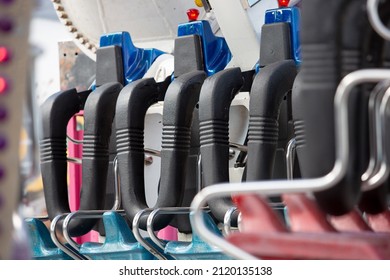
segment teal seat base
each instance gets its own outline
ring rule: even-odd
[[[28,233],[31,249],[31,255],[34,260],[71,260],[72,258],[66,254],[55,245],[52,240],[50,236],[50,232],[49,231],[41,220],[33,218],[25,219],[26,226]]]

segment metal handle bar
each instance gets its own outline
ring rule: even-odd
[[[71,142],[75,144],[83,144],[83,140],[79,140],[71,137],[72,136],[66,135],[67,139]]]
[[[191,208],[187,207],[163,207],[165,208],[150,209],[152,208],[142,210],[138,212],[133,221],[133,233],[138,242],[146,249],[156,257],[161,260],[167,260],[167,258],[162,254],[149,242],[141,235],[139,230],[140,228],[139,226],[141,218],[145,215],[149,215],[147,221],[147,231],[151,239],[154,243],[157,246],[164,251],[166,243],[157,237],[154,231],[153,227],[153,223],[156,217],[161,214],[169,214],[173,215],[178,214],[186,214],[190,213]],[[204,211],[209,208],[203,208]]]
[[[115,192],[114,204],[112,208],[113,211],[118,211],[120,207],[121,203],[121,197],[120,184],[120,180],[118,168],[118,160],[116,155],[113,161],[114,176],[115,178],[114,182]]]
[[[158,259],[161,260],[169,260],[162,254],[154,247],[141,235],[140,230],[140,223],[142,216],[149,214],[154,210],[150,208],[148,208],[140,211],[136,214],[133,220],[132,227],[133,233],[137,241],[147,250]]]
[[[288,143],[286,151],[286,159],[287,175],[287,179],[292,181],[293,177],[294,163],[295,158],[296,140],[295,138],[292,138]],[[238,211],[237,207],[231,207],[226,213],[224,217],[223,232],[224,236],[225,236],[231,233],[231,225],[232,215],[236,212],[234,211]],[[239,220],[241,219],[241,212],[238,216]],[[274,206],[281,206],[278,204]]]
[[[77,252],[77,254],[82,255],[79,251],[80,247],[80,245],[75,242],[69,234],[69,225],[71,220],[76,218],[80,219],[85,218],[98,219],[102,217],[104,213],[109,212],[106,210],[79,210],[81,211],[76,211],[68,214],[64,220],[63,225],[63,235],[68,244],[72,247],[73,250]],[[114,212],[117,212],[124,215],[124,211],[122,210],[121,210],[120,210]],[[89,257],[85,256],[85,258],[89,259]]]
[[[379,111],[380,102],[378,100],[383,98],[383,96],[387,88],[390,86],[388,81],[384,81],[377,84],[372,91],[369,98],[368,105],[368,112],[369,134],[369,143],[370,157],[368,167],[362,175],[360,180],[365,181],[375,172],[377,165],[377,155],[376,150],[377,152],[376,134],[377,132],[376,127],[377,111]]]
[[[386,150],[385,146],[386,140],[385,134],[386,126],[386,107],[388,106],[390,97],[390,88],[388,88],[385,93],[382,99],[381,99],[379,112],[376,112],[375,125],[376,136],[375,134],[376,142],[376,168],[373,170],[377,172],[375,172],[370,176],[368,180],[362,182],[362,191],[368,191],[374,189],[385,182],[389,175],[388,160],[386,154]]]
[[[68,162],[80,165],[82,164],[82,159],[73,157],[67,157],[67,160]]]
[[[164,208],[158,208],[152,211],[149,215],[147,221],[147,231],[151,239],[157,246],[163,250],[164,250],[167,242],[164,241],[158,238],[154,231],[153,226],[154,219],[159,215],[162,214],[168,214],[172,215],[181,214],[189,214],[190,212],[190,207],[168,207]],[[207,208],[203,209],[206,210]]]
[[[230,148],[235,149],[241,152],[247,152],[248,150],[247,146],[232,142],[230,142],[229,145]]]
[[[224,218],[223,229],[223,235],[226,236],[230,234],[231,232],[231,222],[233,214],[238,210],[237,207],[231,207],[225,214]]]
[[[224,218],[223,229],[222,231],[224,236],[226,236],[231,233],[231,225],[233,214],[237,211],[239,211],[237,207],[232,207],[226,212]],[[242,219],[242,217],[241,212],[239,212],[237,218],[237,227],[239,230]]]
[[[390,30],[384,25],[379,16],[378,12],[379,0],[367,0],[367,11],[369,20],[374,30],[383,38],[388,41],[390,40]]]
[[[296,148],[296,140],[297,139],[293,138],[288,142],[286,152],[286,158],[287,176],[287,180],[293,180],[294,164]]]
[[[375,126],[373,138],[374,138],[376,142],[374,145],[376,151],[371,151],[376,153],[374,161],[370,160],[370,165],[367,170],[362,176],[362,191],[371,190],[380,185],[388,178],[389,174],[388,159],[387,159],[384,146],[386,141],[385,133],[384,133],[386,129],[385,125],[386,121],[386,107],[388,106],[390,94],[390,89],[389,87],[383,96],[380,101],[380,105],[379,110],[375,110],[376,107],[371,108],[375,111],[375,116],[371,124]],[[287,167],[287,179],[292,181],[293,175],[296,141],[294,137],[288,144],[287,149],[286,157]],[[379,168],[378,165],[379,161],[380,163]]]
[[[67,246],[60,242],[58,238],[56,228],[57,230],[57,225],[59,221],[64,219],[69,213],[64,213],[55,217],[52,221],[50,227],[50,235],[52,240],[54,244],[70,257],[75,260],[87,260],[89,259],[85,256],[72,249],[68,248]]]

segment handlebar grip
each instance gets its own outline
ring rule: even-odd
[[[84,111],[84,133],[83,148],[82,171],[82,186],[80,194],[80,205],[79,210],[99,210],[104,209],[109,160],[109,143],[112,125],[115,115],[115,108],[118,95],[122,88],[122,84],[115,82],[111,82],[100,86],[94,92],[90,94],[85,104]],[[79,236],[85,234],[91,230],[98,221],[93,219],[84,220],[78,219],[73,219],[69,225],[69,234],[72,236]]]
[[[334,96],[343,71],[347,69],[344,64],[355,59],[359,63],[358,55],[340,63],[340,58],[345,46],[344,44],[352,35],[347,32],[348,28],[341,25],[349,3],[355,1],[343,1],[337,0],[327,1],[315,0],[302,3],[302,10],[301,40],[302,46],[302,68],[294,83],[293,94],[293,104],[294,125],[297,143],[296,149],[299,161],[302,177],[307,178],[313,178],[325,176],[333,169],[335,158]],[[349,126],[351,137],[349,143],[349,164],[346,176],[339,183],[328,189],[314,194],[319,205],[326,213],[333,215],[341,215],[350,211],[357,203],[360,193],[360,182],[358,149],[356,123],[354,111],[357,107],[358,95],[354,94],[349,101],[349,108],[353,109],[349,116],[350,121],[355,120],[354,124]],[[359,47],[355,46],[354,52],[349,53],[356,54]]]
[[[159,90],[155,81],[153,78],[147,78],[134,81],[126,86],[121,92],[118,98],[116,109],[117,116],[122,116],[116,118],[116,131],[117,153],[118,167],[121,184],[122,205],[128,218],[131,222],[139,211],[148,207],[145,194],[144,171],[144,124],[146,112],[150,106],[158,101]]]
[[[199,97],[202,85],[207,76],[205,72],[197,70],[179,76],[169,87],[164,101],[163,116],[162,148],[161,153],[161,174],[160,189],[155,208],[166,207],[176,207],[181,206],[184,196],[187,173],[188,162],[190,154],[191,138],[197,136],[192,136],[191,132],[194,110],[199,101]],[[160,229],[166,226],[171,220],[172,216],[162,216],[161,220],[155,221],[155,227]]]
[[[207,79],[202,87],[200,95],[199,104],[200,137],[203,177],[205,187],[218,183],[229,182],[229,110],[232,100],[239,91],[243,84],[242,74],[240,68],[231,68],[219,72]],[[225,213],[234,206],[231,198],[223,198],[213,199],[207,202],[213,215],[219,222],[223,222]]]
[[[248,137],[247,181],[253,181],[271,179],[272,177],[279,134],[279,127],[278,122],[280,107],[286,94],[292,89],[297,72],[296,65],[292,59],[273,63],[263,68],[256,76],[253,83],[250,95],[250,113]]]
[[[40,142],[41,160],[41,171],[43,182],[46,207],[50,221],[57,215],[70,212],[68,198],[67,175],[67,154],[66,135],[67,125],[72,116],[82,109],[90,91],[79,93],[74,89],[70,89],[51,95],[41,106],[42,130],[43,136]]]

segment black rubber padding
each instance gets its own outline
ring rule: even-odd
[[[290,27],[289,23],[285,22],[279,22],[281,23],[264,24],[262,27],[261,37],[260,56],[260,68],[278,61],[292,59],[292,51],[291,42]]]
[[[104,206],[102,210],[112,210],[115,203],[116,193],[115,186],[115,182],[114,161],[116,157],[117,153],[116,146],[116,140],[115,117],[112,126],[111,133],[109,143],[109,159],[106,186],[106,190],[105,201]],[[94,230],[98,231],[101,236],[105,236],[105,229],[104,224],[102,219],[99,219],[98,223]]]
[[[121,117],[116,117],[116,132],[117,152],[118,168],[120,179],[122,202],[123,208],[126,212],[128,220],[132,223],[132,221],[139,209],[143,209],[148,207],[146,202],[144,178],[144,125],[146,113],[149,107],[158,101],[159,89],[153,77],[137,80],[124,87],[118,97],[116,109],[116,115]]]
[[[198,35],[189,35],[187,36],[180,36],[175,39],[175,57],[174,72],[175,78],[186,73],[197,70],[204,70],[204,61],[202,43],[202,38]],[[196,177],[197,173],[197,163],[200,152],[199,149],[200,144],[199,141],[199,136],[198,110],[195,108],[194,115],[194,120],[191,126],[191,134],[190,153],[188,159],[186,178],[186,182],[184,188],[184,195],[181,207],[189,207],[191,202],[197,191],[198,182]],[[188,215],[176,215],[170,224],[172,226],[177,228],[180,233],[191,233],[192,229]]]
[[[102,85],[89,95],[84,108],[84,134],[83,147],[82,170],[82,186],[80,196],[80,203],[79,210],[100,210],[104,209],[109,162],[109,144],[112,126],[115,114],[115,110],[117,98],[123,86],[119,83],[113,82]],[[69,226],[69,234],[72,236],[80,236],[90,231],[98,220],[73,219]]]
[[[344,75],[360,67],[361,61],[360,53],[361,43],[356,27],[360,23],[359,17],[348,12],[349,7],[358,1],[340,0],[325,1],[317,0],[302,2],[301,30],[302,66],[294,84],[293,93],[293,105],[294,125],[296,137],[296,147],[302,178],[315,178],[324,176],[330,172],[334,165],[335,157],[334,96],[339,82]],[[336,185],[328,189],[314,194],[319,205],[326,213],[333,215],[342,215],[347,213],[355,207],[360,197],[360,175],[359,167],[361,164],[359,156],[361,147],[357,139],[358,134],[356,112],[359,105],[359,94],[352,94],[349,103],[350,136],[349,143],[349,166],[345,177]]]
[[[272,178],[275,161],[276,151],[278,146],[279,134],[279,126],[278,122],[279,118],[280,107],[288,92],[292,89],[295,78],[297,74],[296,63],[292,60],[287,60],[276,62],[265,67],[256,75],[250,94],[250,112],[248,138],[247,180],[248,181],[268,180]]]
[[[193,118],[191,128],[190,151],[188,156],[187,165],[186,176],[184,188],[184,193],[183,200],[180,206],[183,207],[190,207],[192,201],[195,196],[200,188],[201,181],[198,177],[198,164],[200,153],[199,125],[199,110],[195,107],[193,114]],[[176,215],[170,224],[170,225],[177,228],[178,232],[186,234],[192,233],[192,228],[190,220],[189,215]]]
[[[157,201],[153,208],[170,207],[176,207],[181,205],[183,197],[187,163],[190,147],[190,130],[192,121],[193,111],[198,101],[200,89],[207,75],[202,71],[195,71],[182,75],[173,81],[168,88],[164,101],[163,118],[163,131],[161,157],[161,175],[159,192]],[[118,101],[117,110],[123,117],[117,119],[117,138],[118,160],[121,184],[122,201],[128,218],[131,222],[137,213],[146,208],[151,208],[146,204],[144,177],[144,149],[143,142],[144,118],[147,108],[157,100],[158,92],[153,80],[148,79],[132,82],[121,93]],[[173,217],[161,215],[156,218],[154,229],[159,230],[168,225]],[[146,216],[140,220],[140,229],[146,229]]]
[[[124,85],[124,74],[123,63],[122,48],[119,46],[113,45],[111,46],[101,47],[96,50],[96,85],[97,87],[110,82],[117,82]],[[112,133],[109,143],[109,166],[106,187],[106,196],[104,209],[109,211],[113,207],[115,199],[115,181],[113,167],[113,161],[116,156],[115,126],[115,122],[113,122]],[[105,231],[102,220],[99,220],[97,229],[101,235],[105,235]]]
[[[68,197],[67,174],[67,138],[66,133],[69,120],[77,113],[84,108],[85,101],[90,93],[90,91],[79,93],[74,89],[62,91],[50,96],[40,107],[42,123],[42,137],[40,144],[41,170],[46,207],[50,220],[61,214],[70,212]]]
[[[96,55],[96,86],[100,86],[106,83],[113,82],[118,82],[123,85],[124,83],[124,79],[122,55],[122,51],[121,47],[117,46],[108,46],[104,47],[97,48]]]
[[[243,84],[242,74],[240,68],[230,68],[219,72],[214,75],[207,78],[202,88],[199,101],[200,138],[203,176],[203,182],[205,187],[215,184],[229,182],[229,111],[232,100],[239,91]],[[231,198],[219,198],[208,201],[210,209],[213,215],[219,222],[223,222],[225,213],[233,206]]]
[[[201,38],[199,35],[188,35],[175,38],[175,44],[174,48],[175,52],[174,67],[174,77],[176,78],[184,74],[197,70],[204,71],[204,63]]]

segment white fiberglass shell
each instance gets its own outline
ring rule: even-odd
[[[186,11],[191,8],[197,8],[193,0],[81,0],[52,0],[60,20],[68,27],[70,32],[74,35],[76,43],[91,57],[94,58],[94,53],[98,45],[100,36],[105,33],[120,31],[128,31],[136,45],[140,47],[155,47],[167,52],[173,52],[173,39],[176,37],[178,24],[188,21]],[[204,17],[205,13],[203,9],[199,8],[200,13],[200,18]]]

